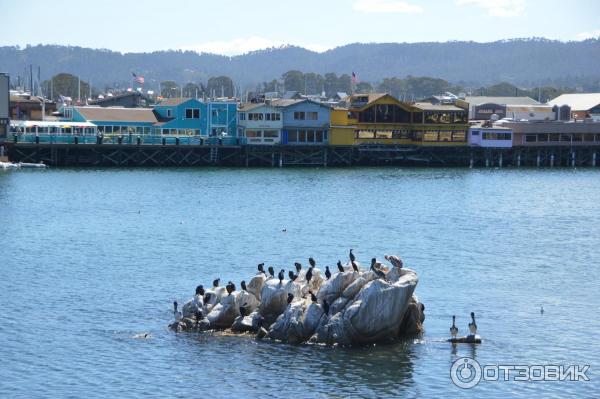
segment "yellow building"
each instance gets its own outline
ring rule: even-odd
[[[452,105],[434,105],[427,103],[413,103],[401,102],[389,94],[374,93],[352,95],[348,100],[348,108],[334,108],[331,113],[329,144],[334,145],[344,145],[375,144],[444,146],[467,145],[468,116],[465,110]]]

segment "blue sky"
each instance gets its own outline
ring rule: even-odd
[[[55,44],[74,45],[123,51],[147,51],[173,49],[187,49],[232,55],[269,47],[289,44],[298,45],[319,51],[354,42],[407,42],[469,40],[483,42],[509,38],[542,37],[567,41],[600,36],[600,0],[403,0],[304,0],[300,1],[270,0],[196,0],[139,1],[119,0],[72,1],[66,0],[34,0],[20,1],[0,0],[0,45]]]

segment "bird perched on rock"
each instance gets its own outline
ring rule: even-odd
[[[309,293],[311,297],[311,301],[316,303],[317,301],[317,297],[311,292],[313,291],[309,291]]]
[[[288,273],[288,275],[291,281],[295,281],[298,277],[297,273],[296,275],[291,269]]]
[[[302,265],[298,262],[296,262],[294,263],[297,273],[299,273],[302,268]]]
[[[377,263],[376,258],[372,258],[371,265],[371,269],[378,277],[379,278],[386,280],[386,276],[384,272],[376,268],[375,266]]]
[[[219,286],[220,278],[216,278],[218,279],[213,280],[213,288],[215,288]]]
[[[245,303],[239,307],[239,311],[241,316],[244,317],[248,315],[248,310],[247,303]]]
[[[330,271],[329,266],[326,266],[325,275],[328,281],[330,279],[332,275]]]
[[[323,300],[323,310],[325,314],[328,314],[329,312],[329,303],[328,305],[327,301]]]
[[[311,266],[306,273],[305,278],[307,283],[309,283],[312,278],[313,274],[313,269]]]
[[[203,313],[199,310],[198,309],[195,313],[196,322],[197,321],[199,321],[203,319],[204,317]]]
[[[228,295],[230,295],[234,292],[236,288],[233,282],[229,281],[227,285],[226,284],[226,289],[228,293]]]
[[[384,258],[390,262],[394,267],[401,268],[403,267],[403,263],[401,259],[398,257],[394,255],[385,255]]]
[[[174,301],[173,304],[174,309],[173,312],[174,318],[176,322],[180,321],[182,318],[182,314],[179,310],[178,312],[178,305],[177,301]]]
[[[206,293],[203,299],[203,303],[206,304],[210,302],[212,295],[211,293]]]
[[[455,324],[455,315],[453,315],[452,318],[452,326],[450,327],[450,331],[452,338],[456,338],[456,337],[458,333],[458,329]]]
[[[282,268],[278,274],[278,278],[281,285],[284,278],[284,269],[283,270]]]
[[[271,266],[269,266],[268,269],[268,271],[271,277],[274,277],[274,268]]]
[[[315,260],[311,257],[309,259],[309,263],[313,269],[316,265],[316,264]]]
[[[241,285],[241,289],[244,291],[247,291],[247,288],[245,280],[242,280],[240,284]]]
[[[353,253],[353,249],[350,249],[349,254],[349,258],[351,262],[354,262],[356,259],[354,254]]]
[[[203,285],[199,285],[196,287],[195,294],[196,295],[198,295],[203,296],[205,292]]]
[[[471,334],[472,335],[476,335],[477,331],[477,326],[475,320],[475,316],[474,312],[472,312],[470,313],[472,322],[468,324],[469,330]]]
[[[261,272],[262,274],[266,274],[264,270],[264,263],[260,263],[260,265],[259,263],[257,267],[260,275]]]
[[[353,261],[351,261],[352,267],[355,272],[359,272],[359,269],[357,264]]]
[[[343,266],[340,260],[339,259],[337,263],[338,270],[341,274],[342,273],[345,271]]]
[[[288,293],[287,298],[287,303],[289,304],[293,301],[294,297],[294,295],[290,293]]]

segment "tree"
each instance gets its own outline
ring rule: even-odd
[[[161,91],[160,95],[165,98],[174,98],[179,97],[181,96],[180,89],[178,85],[175,81],[169,80],[160,83]]]
[[[373,91],[373,86],[368,82],[360,82],[356,85],[355,89],[356,93],[366,94],[374,92]]]
[[[320,94],[324,89],[324,85],[325,81],[324,77],[319,74],[313,72],[304,74],[304,84],[305,88],[302,91],[306,94]]]
[[[214,97],[234,97],[234,86],[233,82],[231,78],[227,76],[219,76],[215,77],[211,77],[208,81],[207,88],[207,92],[209,96]]]
[[[79,78],[71,74],[65,73],[59,73],[51,78],[51,80],[43,81],[42,86],[45,95],[49,98],[52,96],[51,100],[58,100],[60,96],[71,97],[75,104],[79,98],[83,102],[88,98],[90,91],[89,83],[82,80],[79,84]],[[96,92],[91,92],[93,96]]]
[[[190,82],[183,87],[183,97],[190,98],[197,98],[202,97],[202,95],[204,91],[201,83],[200,85]]]
[[[297,70],[292,70],[283,74],[282,77],[284,82],[285,90],[288,91],[293,91],[304,92],[304,77],[303,73]]]

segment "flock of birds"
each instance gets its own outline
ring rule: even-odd
[[[477,333],[477,325],[475,320],[475,316],[474,312],[469,313],[471,317],[471,321],[468,325],[468,327],[470,334],[470,335],[475,336]],[[452,317],[452,324],[450,328],[450,332],[452,339],[456,339],[458,334],[458,328],[456,325],[456,317],[454,314]]]

